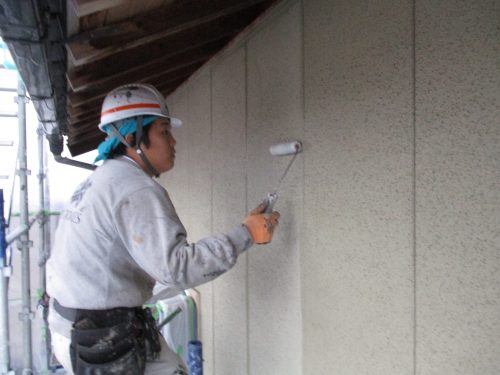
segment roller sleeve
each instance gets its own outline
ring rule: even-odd
[[[292,142],[282,143],[281,143],[273,145],[270,147],[270,153],[274,156],[281,156],[290,155],[298,153],[302,151],[302,146],[301,142],[297,141]]]

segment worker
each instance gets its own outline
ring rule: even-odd
[[[229,232],[212,236],[193,243],[188,243],[186,231],[178,216],[166,190],[153,178],[174,168],[176,142],[172,131],[181,125],[181,121],[170,116],[164,98],[155,87],[144,84],[128,84],[111,91],[104,99],[99,129],[107,133],[107,138],[99,146],[97,160],[104,161],[75,191],[67,208],[61,215],[51,255],[47,265],[47,291],[51,298],[49,320],[53,349],[56,357],[69,373],[93,375],[108,374],[187,374],[185,364],[167,345],[159,334],[150,310],[142,306],[152,298],[154,283],[159,283],[173,294],[213,280],[234,266],[238,257],[254,243],[261,244],[270,242],[279,219],[279,213],[264,214],[265,202],[250,212],[243,221]]]

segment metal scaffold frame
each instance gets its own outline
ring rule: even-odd
[[[0,228],[0,266],[1,270],[0,285],[1,306],[0,311],[0,375],[11,375],[15,373],[11,367],[9,325],[9,301],[8,294],[9,280],[12,273],[11,259],[8,255],[8,248],[15,240],[21,255],[21,282],[22,304],[19,318],[22,322],[23,353],[22,370],[23,375],[34,374],[33,363],[33,348],[32,323],[35,315],[32,309],[30,285],[31,281],[30,266],[30,249],[32,245],[29,235],[29,230],[35,221],[39,221],[39,253],[38,264],[40,271],[38,295],[40,299],[45,295],[46,278],[45,273],[45,264],[49,254],[50,243],[47,196],[47,190],[45,167],[45,151],[43,141],[44,136],[43,127],[39,126],[37,131],[38,137],[38,149],[39,171],[38,175],[40,211],[30,221],[28,206],[28,177],[30,173],[27,163],[26,121],[26,104],[28,100],[23,82],[18,78],[17,96],[19,136],[16,173],[19,183],[19,200],[20,222],[18,227],[6,233],[10,220],[6,221],[4,214],[4,192],[0,189],[0,209],[1,213]],[[45,311],[42,311],[41,332],[42,343],[39,367],[39,374],[49,372],[51,355],[49,334]]]

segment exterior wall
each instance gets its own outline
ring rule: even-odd
[[[281,2],[167,99],[172,113],[184,120],[184,126],[174,132],[178,142],[176,168],[162,177],[192,240],[233,227],[274,187],[290,158],[272,158],[267,149],[273,143],[301,139],[305,147],[283,184],[276,208],[283,214],[272,245],[254,247],[241,257],[235,268],[212,283],[201,287],[202,331],[206,374],[370,374],[425,375],[444,374],[491,375],[500,373],[500,123],[500,7],[496,1],[420,0],[394,1],[296,0]]]
[[[304,349],[304,374],[412,374],[413,321],[412,174],[412,42],[411,38],[412,10],[410,1],[357,2],[341,1],[306,2],[304,10],[304,37],[306,145],[305,188],[307,210],[305,214],[306,237],[304,243],[311,246],[302,250],[302,274]]]
[[[500,5],[499,1],[447,2],[422,1],[417,3],[417,32],[416,139],[417,190],[415,199],[417,214],[416,232],[417,280],[417,359],[417,372],[424,374],[500,374],[500,31]]]

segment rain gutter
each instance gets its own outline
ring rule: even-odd
[[[66,78],[67,60],[67,53],[65,48],[66,36],[66,0],[39,0],[35,1],[3,0],[0,9],[0,35],[8,47],[19,73],[37,113],[39,121],[43,128],[55,160],[59,163],[92,170],[96,168],[94,165],[74,160],[61,156],[64,147],[63,136],[67,134],[67,113],[66,102],[67,82]]]

